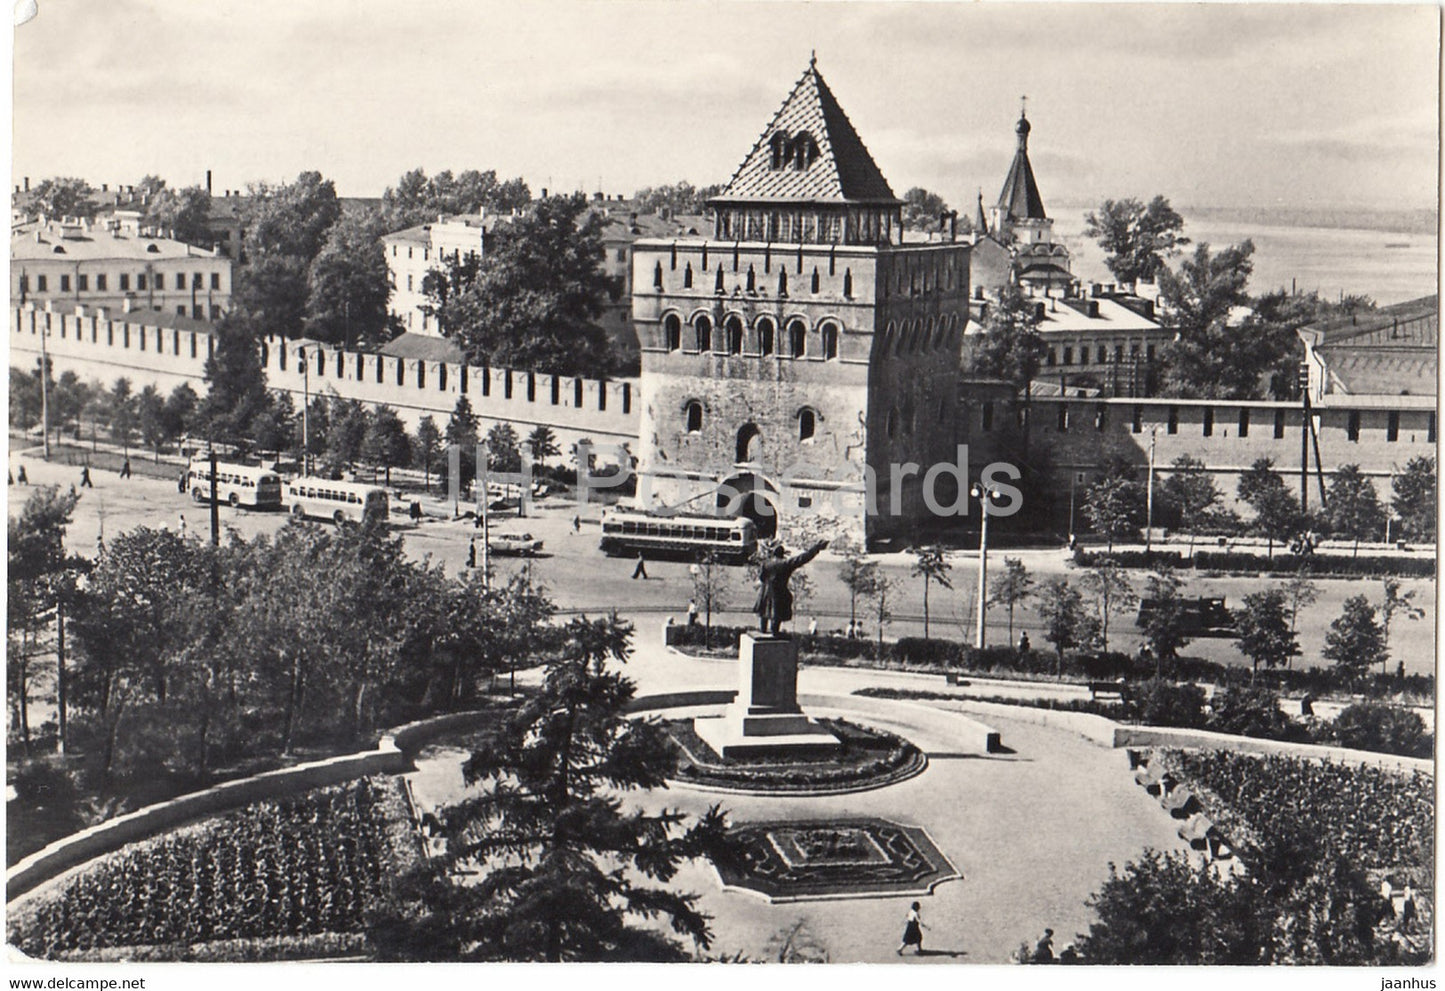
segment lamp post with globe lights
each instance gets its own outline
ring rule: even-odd
[[[982,650],[985,644],[987,590],[987,536],[990,500],[998,499],[1001,495],[998,489],[984,486],[980,483],[974,483],[970,488],[970,496],[980,502],[982,513],[979,552],[979,570],[975,640],[975,648]]]

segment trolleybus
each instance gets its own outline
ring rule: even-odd
[[[729,563],[742,563],[753,557],[757,544],[755,525],[751,519],[698,515],[655,515],[640,511],[613,509],[603,514],[600,548],[610,556],[645,554],[656,557],[675,557],[698,560],[710,553]]]

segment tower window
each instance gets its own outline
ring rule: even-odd
[[[816,414],[814,410],[805,407],[799,411],[798,417],[799,425],[799,441],[809,441],[814,437],[816,428]]]
[[[1177,407],[1170,407],[1168,413],[1167,427],[1166,428],[1168,434],[1177,434],[1179,422]]]
[[[1399,437],[1399,415],[1398,411],[1389,411],[1387,419],[1387,431],[1386,438],[1387,442],[1397,442]]]
[[[760,353],[765,356],[773,355],[775,348],[775,329],[773,321],[768,318],[762,318],[757,325]]]
[[[1286,419],[1284,410],[1276,410],[1275,413],[1273,435],[1275,439],[1282,439],[1285,435]]]
[[[821,330],[823,356],[825,360],[831,360],[838,357],[838,326],[831,322],[823,323]]]
[[[1237,431],[1238,438],[1247,438],[1249,434],[1250,420],[1250,413],[1248,409],[1244,408],[1239,411]]]
[[[693,284],[693,271],[690,261],[685,266],[683,280],[683,284],[684,288],[692,288]]]
[[[663,287],[663,270],[659,260],[655,265],[654,277],[653,281],[654,287],[660,291]]]
[[[1361,420],[1361,414],[1357,411],[1353,411],[1349,413],[1347,421],[1347,437],[1350,442],[1358,442],[1360,438]]]
[[[795,171],[806,171],[818,157],[819,153],[818,147],[815,141],[809,133],[803,132],[796,136],[790,143],[790,164]]]
[[[783,168],[787,156],[788,144],[788,137],[786,132],[781,131],[775,132],[770,141],[770,169],[779,170]]]
[[[812,272],[811,279],[811,292],[815,294],[820,291],[820,273],[816,266],[815,266]]]
[[[712,346],[712,325],[711,320],[706,314],[699,314],[695,321],[695,341],[697,350],[701,352],[711,351]]]
[[[664,328],[665,346],[668,351],[678,351],[681,347],[681,320],[676,314],[669,314],[664,320]]]
[[[740,318],[733,316],[728,318],[725,325],[727,353],[734,355],[741,354],[743,341],[743,326]]]
[[[684,407],[686,429],[688,433],[698,433],[702,430],[703,418],[703,406],[698,400],[691,400]]]
[[[1212,437],[1214,428],[1214,412],[1213,408],[1205,408],[1203,415],[1203,424],[1202,431],[1204,437]]]
[[[794,320],[788,325],[789,347],[789,355],[794,358],[802,358],[806,352],[806,328],[802,320]]]

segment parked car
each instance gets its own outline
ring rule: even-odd
[[[495,533],[490,535],[488,545],[490,552],[495,555],[534,556],[542,550],[543,541],[535,538],[529,533],[516,534],[510,533]]]

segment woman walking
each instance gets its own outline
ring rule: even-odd
[[[908,911],[902,942],[896,951],[896,955],[902,955],[904,949],[910,945],[915,946],[917,955],[922,953],[922,929],[929,928],[921,922],[920,913],[921,904],[915,900]]]

